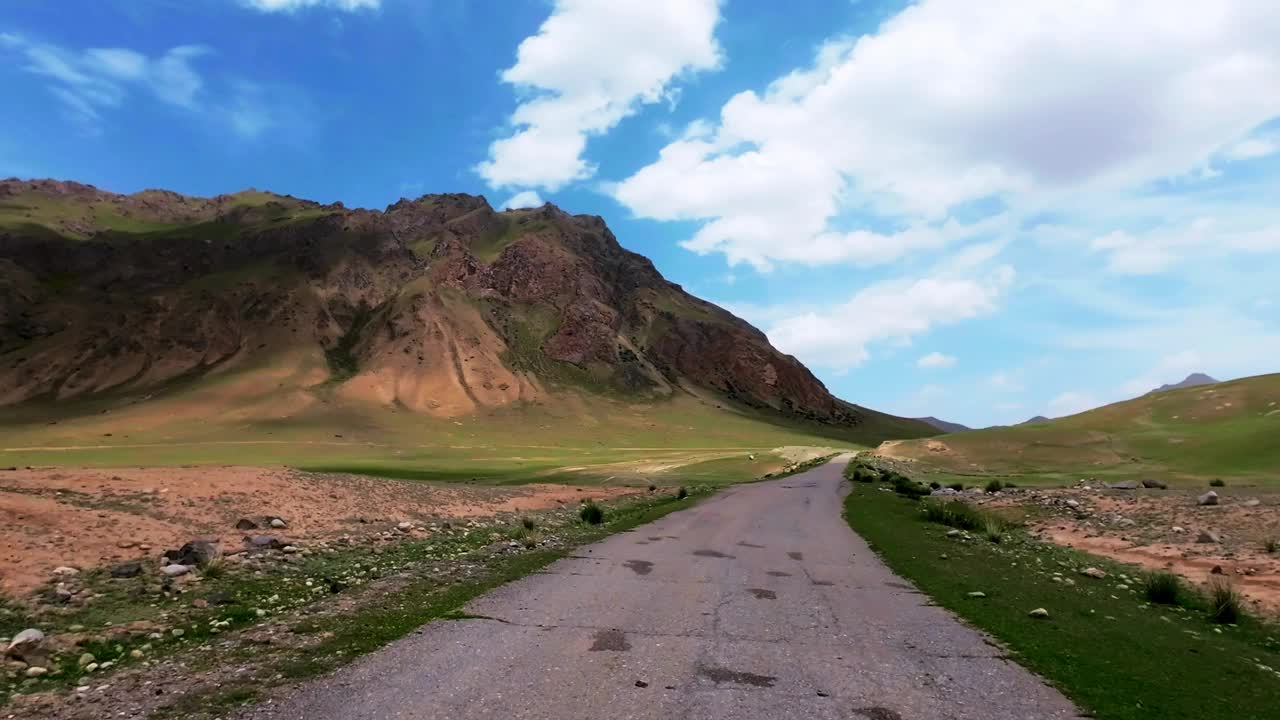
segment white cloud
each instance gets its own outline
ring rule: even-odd
[[[1023,379],[1024,373],[1021,369],[1013,371],[998,371],[989,376],[986,380],[987,387],[997,391],[1009,393],[1019,393],[1024,391],[1026,387]]]
[[[518,48],[516,64],[502,72],[502,79],[528,94],[511,116],[512,133],[490,145],[489,159],[477,165],[477,172],[493,187],[531,187],[554,191],[573,181],[590,177],[596,170],[582,157],[588,137],[606,132],[642,105],[673,99],[671,82],[684,73],[718,67],[721,57],[713,32],[720,18],[719,0],[557,0],[552,13],[536,34],[525,39]]]
[[[517,193],[507,200],[502,207],[508,209],[518,209],[539,207],[543,205],[544,201],[537,192],[526,190]]]
[[[95,128],[103,110],[121,106],[134,88],[144,89],[162,102],[187,110],[199,109],[204,80],[192,65],[192,61],[210,52],[207,47],[196,45],[177,46],[154,58],[127,48],[92,48],[78,52],[50,44],[32,41],[17,35],[5,34],[0,45],[18,52],[25,58],[24,70],[48,78],[50,93],[64,104],[73,117],[90,128]]]
[[[944,277],[927,277],[922,279],[889,281],[865,287],[843,304],[805,311],[777,313],[768,327],[767,335],[778,348],[814,365],[835,370],[846,370],[861,364],[869,357],[869,346],[876,343],[909,344],[911,340],[937,326],[955,323],[994,311],[1000,296],[1013,280],[1013,270],[1005,265],[981,280]]]
[[[1229,148],[1226,153],[1228,157],[1238,160],[1246,160],[1264,157],[1280,152],[1280,138],[1268,136],[1253,137],[1243,140]]]
[[[613,196],[643,218],[703,221],[688,247],[767,267],[769,261],[815,258],[819,262],[899,255],[915,247],[934,248],[940,240],[928,234],[955,205],[993,195],[1046,198],[1056,193],[1129,188],[1205,166],[1209,158],[1280,112],[1280,12],[1274,4],[1239,0],[1206,3],[1193,0],[1108,2],[994,0],[976,5],[968,0],[922,0],[885,22],[876,34],[823,46],[813,66],[779,78],[762,93],[743,91],[723,106],[714,134],[671,142],[653,163],[612,187]],[[908,213],[912,232],[880,235],[839,227],[854,198],[890,214]]]
[[[1203,217],[1182,226],[1161,226],[1139,234],[1122,231],[1114,231],[1093,240],[1089,246],[1091,251],[1105,254],[1107,258],[1107,271],[1127,275],[1150,275],[1166,272],[1190,256],[1202,261],[1207,256],[1229,253],[1265,253],[1280,252],[1280,223],[1244,229],[1224,227],[1213,218]]]
[[[1098,407],[1103,404],[1091,394],[1085,392],[1067,391],[1053,398],[1049,403],[1049,417],[1059,417],[1072,415]]]
[[[917,367],[930,369],[939,368],[949,368],[954,366],[957,361],[956,357],[935,351],[921,357],[917,362]]]
[[[249,8],[263,12],[271,13],[280,12],[291,13],[306,8],[320,7],[348,12],[353,12],[361,10],[375,10],[379,8],[382,0],[241,0],[241,4]]]

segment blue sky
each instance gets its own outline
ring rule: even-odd
[[[1136,394],[1199,370],[1224,378],[1280,371],[1280,47],[1280,6],[1248,0],[1197,1],[919,0],[915,3],[833,0],[795,5],[749,0],[476,1],[444,0],[13,0],[0,7],[0,176],[71,178],[123,193],[156,186],[204,196],[251,187],[371,208],[428,192],[483,193],[496,207],[548,200],[571,212],[603,215],[625,246],[652,258],[669,278],[754,322],[846,399],[889,411],[982,425],[1066,414]]]

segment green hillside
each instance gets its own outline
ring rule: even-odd
[[[972,431],[932,440],[885,443],[881,453],[914,460],[922,472],[936,475],[1019,476],[1032,481],[1054,482],[1093,477],[1110,480],[1156,477],[1173,482],[1197,483],[1218,476],[1249,484],[1280,483],[1280,373],[1208,385],[1154,393],[1046,423]]]

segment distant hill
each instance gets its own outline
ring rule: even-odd
[[[1197,372],[1189,375],[1179,383],[1163,385],[1150,392],[1162,392],[1175,389],[1216,384],[1220,381],[1206,374]]]
[[[928,442],[917,440],[885,443],[880,452],[917,461],[924,472],[1019,476],[1030,481],[1073,482],[1081,478],[1122,479],[1162,478],[1173,481],[1235,476],[1250,484],[1280,481],[1280,384],[1280,373],[1216,383],[1170,389],[1053,420],[965,432]]]
[[[971,430],[971,428],[962,424],[942,420],[932,416],[913,418],[925,423],[945,433],[951,433]]]
[[[1018,424],[1023,425],[1033,425],[1046,423],[1051,422],[1050,418],[1040,415],[1038,415]]]

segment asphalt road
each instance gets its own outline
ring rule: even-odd
[[[503,719],[782,719],[930,720],[939,719],[1028,720],[1078,717],[1078,712],[1062,695],[1005,657],[1000,650],[890,572],[841,519],[841,466],[835,463],[783,480],[735,487],[693,508],[588,547],[538,573],[475,600],[467,609],[488,619],[438,622],[274,703],[250,710],[249,717],[274,720]]]

